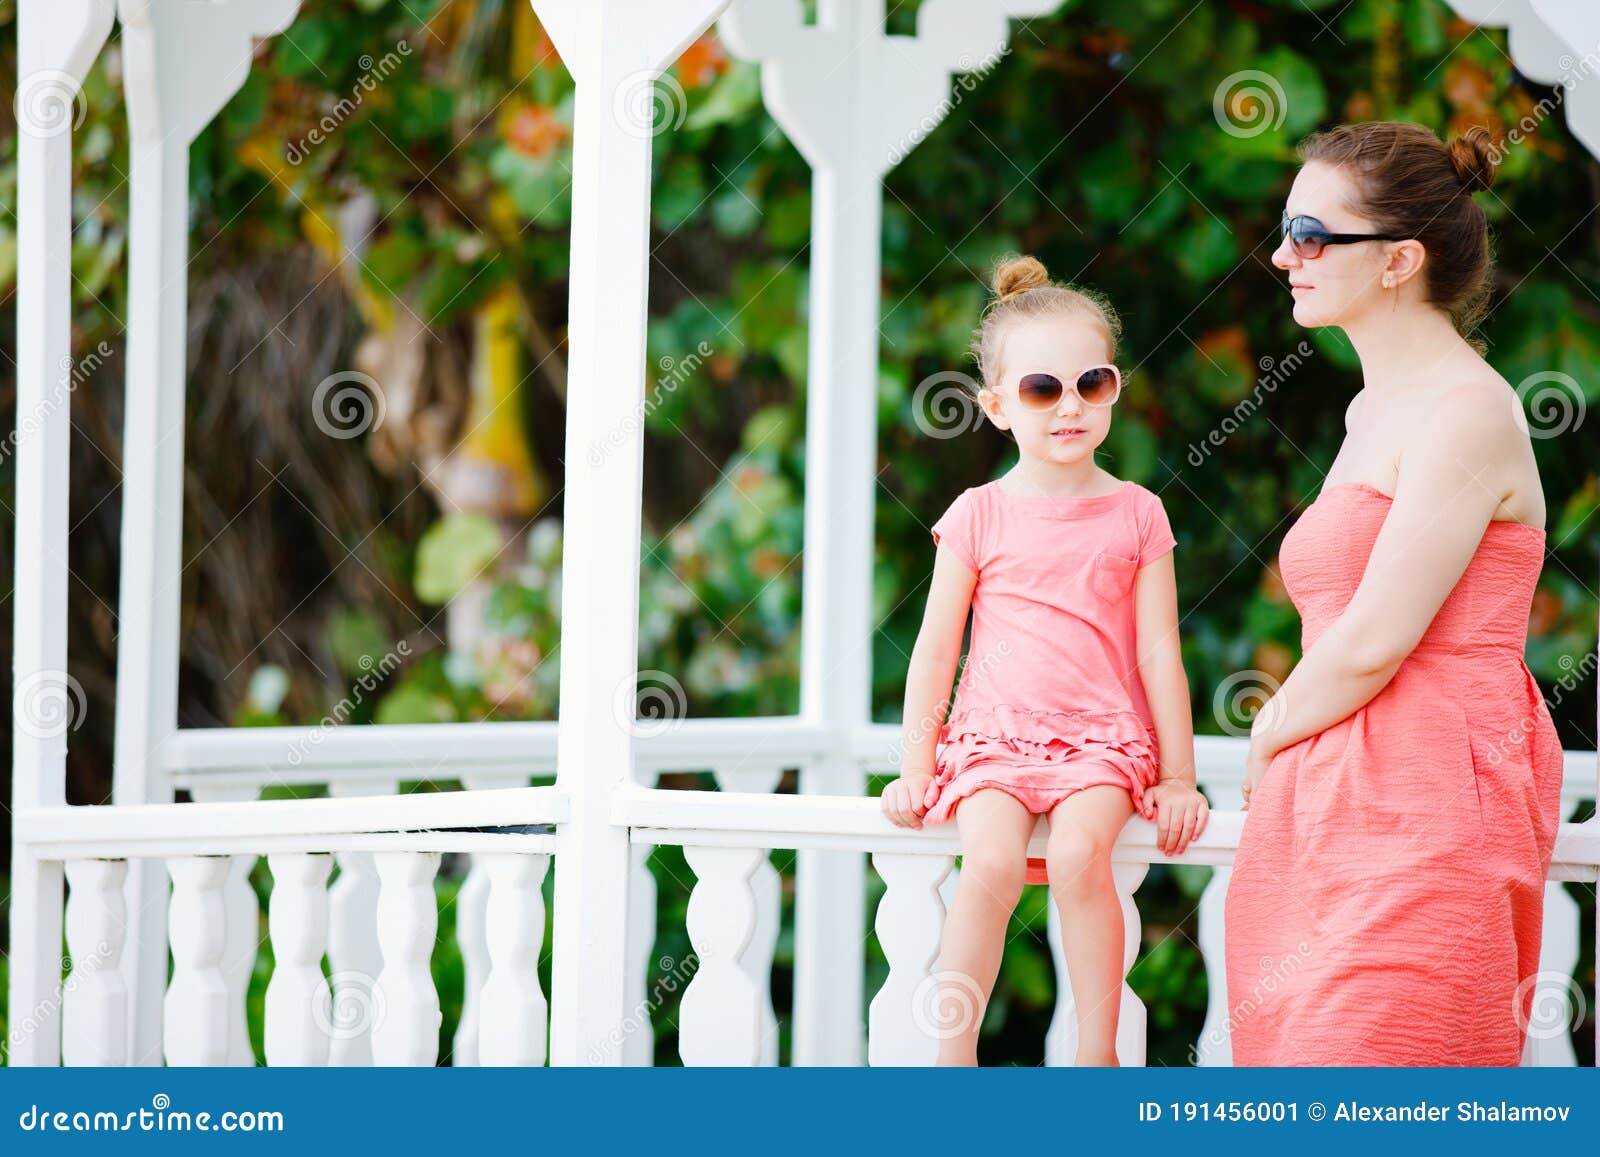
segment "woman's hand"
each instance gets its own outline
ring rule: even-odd
[[[1158,781],[1147,793],[1157,828],[1156,846],[1165,855],[1181,855],[1192,841],[1204,831],[1209,814],[1209,803],[1197,788],[1183,779],[1171,778]]]
[[[938,786],[934,776],[928,773],[912,772],[901,776],[889,784],[884,790],[880,798],[881,807],[886,817],[897,826],[921,829],[923,816],[938,797]]]
[[[1275,752],[1271,752],[1258,740],[1252,739],[1247,754],[1244,779],[1242,787],[1243,799],[1243,810],[1247,811],[1252,793],[1266,775]]]

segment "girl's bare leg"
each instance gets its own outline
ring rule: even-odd
[[[1026,845],[1037,819],[1014,797],[999,789],[983,788],[961,801],[955,813],[963,855],[954,901],[944,925],[938,969],[937,1005],[929,1017],[941,1037],[937,1064],[976,1066],[978,1030],[998,972],[1008,923],[1020,897],[1026,866]]]
[[[1075,1065],[1118,1065],[1115,1047],[1123,975],[1124,921],[1111,870],[1111,848],[1134,809],[1127,789],[1099,784],[1076,792],[1049,812],[1050,833],[1047,852],[1047,869],[1052,893],[1060,915],[1063,945],[1078,1020],[1079,1038]]]

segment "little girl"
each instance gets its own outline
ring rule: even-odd
[[[1093,451],[1106,438],[1122,382],[1114,361],[1120,322],[1098,294],[1052,283],[1040,261],[1024,256],[1001,262],[993,278],[998,300],[986,311],[972,347],[983,380],[975,398],[991,422],[1014,437],[1020,460],[1005,476],[961,493],[931,529],[938,548],[925,616],[909,663],[901,776],[882,793],[883,811],[894,823],[913,828],[957,819],[963,862],[939,957],[938,1008],[962,1010],[959,1025],[941,1023],[939,1064],[975,1064],[978,1032],[999,967],[1006,929],[1024,883],[1048,883],[1060,912],[1064,950],[1078,1018],[1077,1065],[1113,1065],[1123,972],[1124,926],[1111,868],[1111,847],[1134,810],[1155,823],[1158,849],[1177,856],[1204,830],[1209,806],[1196,787],[1189,691],[1180,653],[1171,528],[1159,497],[1138,484],[1118,480],[1094,464]],[[973,631],[953,710],[939,730],[958,663],[969,608]],[[1025,855],[1038,814],[1049,815],[1047,854],[1042,862]]]

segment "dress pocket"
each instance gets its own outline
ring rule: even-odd
[[[1126,597],[1131,589],[1138,566],[1137,559],[1122,556],[1101,550],[1095,555],[1091,567],[1091,583],[1096,594],[1107,601],[1116,602]]]

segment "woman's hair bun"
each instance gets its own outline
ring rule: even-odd
[[[1004,260],[997,265],[993,278],[993,289],[1001,303],[1021,293],[1050,284],[1050,278],[1044,265],[1035,257],[1023,255]]]
[[[1447,156],[1467,194],[1489,189],[1493,184],[1498,162],[1491,135],[1483,126],[1475,126],[1462,135],[1452,138],[1447,145]]]

